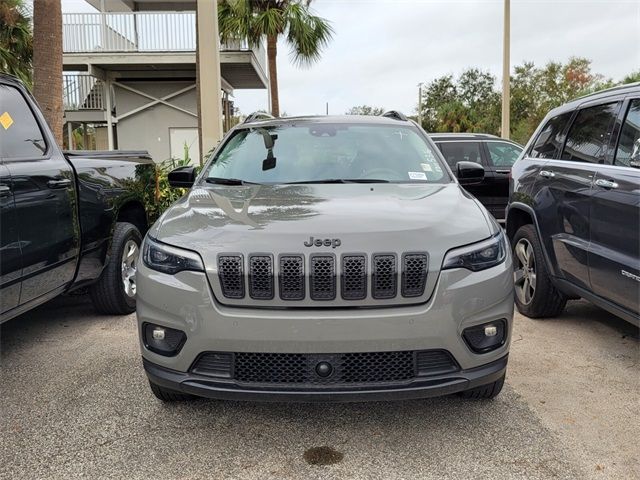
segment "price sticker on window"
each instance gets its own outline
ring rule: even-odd
[[[0,115],[0,125],[6,130],[7,130],[11,127],[14,122],[11,116],[8,112],[5,111],[5,112]]]

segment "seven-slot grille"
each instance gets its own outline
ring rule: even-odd
[[[192,373],[211,377],[230,378],[242,384],[283,385],[355,385],[378,384],[397,382],[407,382],[417,378],[452,373],[459,370],[459,366],[449,352],[444,350],[424,350],[419,351],[364,352],[323,354],[319,353],[299,353],[207,352],[200,355],[191,368]],[[331,364],[331,375],[324,377],[317,374],[316,367],[321,362]]]
[[[399,266],[397,255],[392,253],[372,254],[370,265],[365,254],[345,254],[338,260],[334,254],[313,254],[308,257],[308,271],[306,273],[305,256],[301,254],[282,254],[277,259],[277,272],[274,266],[273,256],[268,254],[252,254],[248,256],[246,280],[243,255],[226,254],[218,256],[218,271],[221,289],[224,297],[232,299],[242,299],[245,295],[245,279],[248,284],[249,297],[256,300],[272,300],[276,295],[275,275],[278,275],[278,294],[281,299],[287,301],[304,300],[308,294],[313,301],[333,301],[337,295],[337,276],[340,271],[340,293],[343,300],[365,300],[369,294],[374,299],[392,299],[398,296],[398,291],[404,297],[419,297],[424,294],[428,271],[428,254],[419,252],[402,254]],[[309,292],[306,291],[306,275],[309,279]],[[340,261],[340,270],[336,267]]]

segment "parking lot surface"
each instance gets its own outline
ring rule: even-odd
[[[141,366],[134,314],[127,317],[96,316],[87,298],[67,296],[2,325],[0,343],[0,478],[46,478],[281,479],[391,479],[430,478],[627,479],[640,478],[639,449],[640,365],[637,333],[633,327],[584,302],[572,302],[561,318],[536,321],[517,315],[506,387],[494,401],[469,401],[454,397],[395,403],[330,404],[256,404],[205,400],[165,406],[151,395]]]

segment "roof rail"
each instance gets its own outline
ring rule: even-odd
[[[256,121],[263,120],[274,119],[275,117],[268,113],[264,112],[255,112],[247,116],[243,123],[251,123]]]
[[[390,118],[397,120],[404,121],[408,121],[408,118],[401,112],[394,110],[393,110],[385,112],[380,116]]]
[[[619,90],[623,90],[629,88],[640,87],[640,82],[633,82],[630,83],[618,85],[587,94],[573,99],[568,102],[569,103],[576,100],[580,100],[591,97],[596,96],[600,94],[612,92]]]

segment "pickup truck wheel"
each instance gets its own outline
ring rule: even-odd
[[[460,396],[464,398],[471,399],[491,399],[497,396],[501,391],[503,387],[505,379],[505,375],[504,375],[494,382],[489,384],[480,386],[466,391],[460,392]]]
[[[134,312],[136,307],[136,275],[137,265],[140,255],[140,248],[142,241],[142,237],[138,229],[132,224],[125,222],[117,222],[114,231],[110,258],[99,280],[91,288],[90,293],[93,304],[97,311],[104,314],[122,315]]]
[[[174,391],[166,389],[150,381],[150,387],[155,397],[164,402],[172,402],[187,401],[194,400],[196,397],[192,395]]]
[[[543,256],[542,246],[533,225],[528,224],[519,228],[513,238],[512,242],[514,271],[515,303],[520,312],[530,318],[540,318],[556,316],[563,311],[567,301],[567,297],[554,287],[551,281]]]

